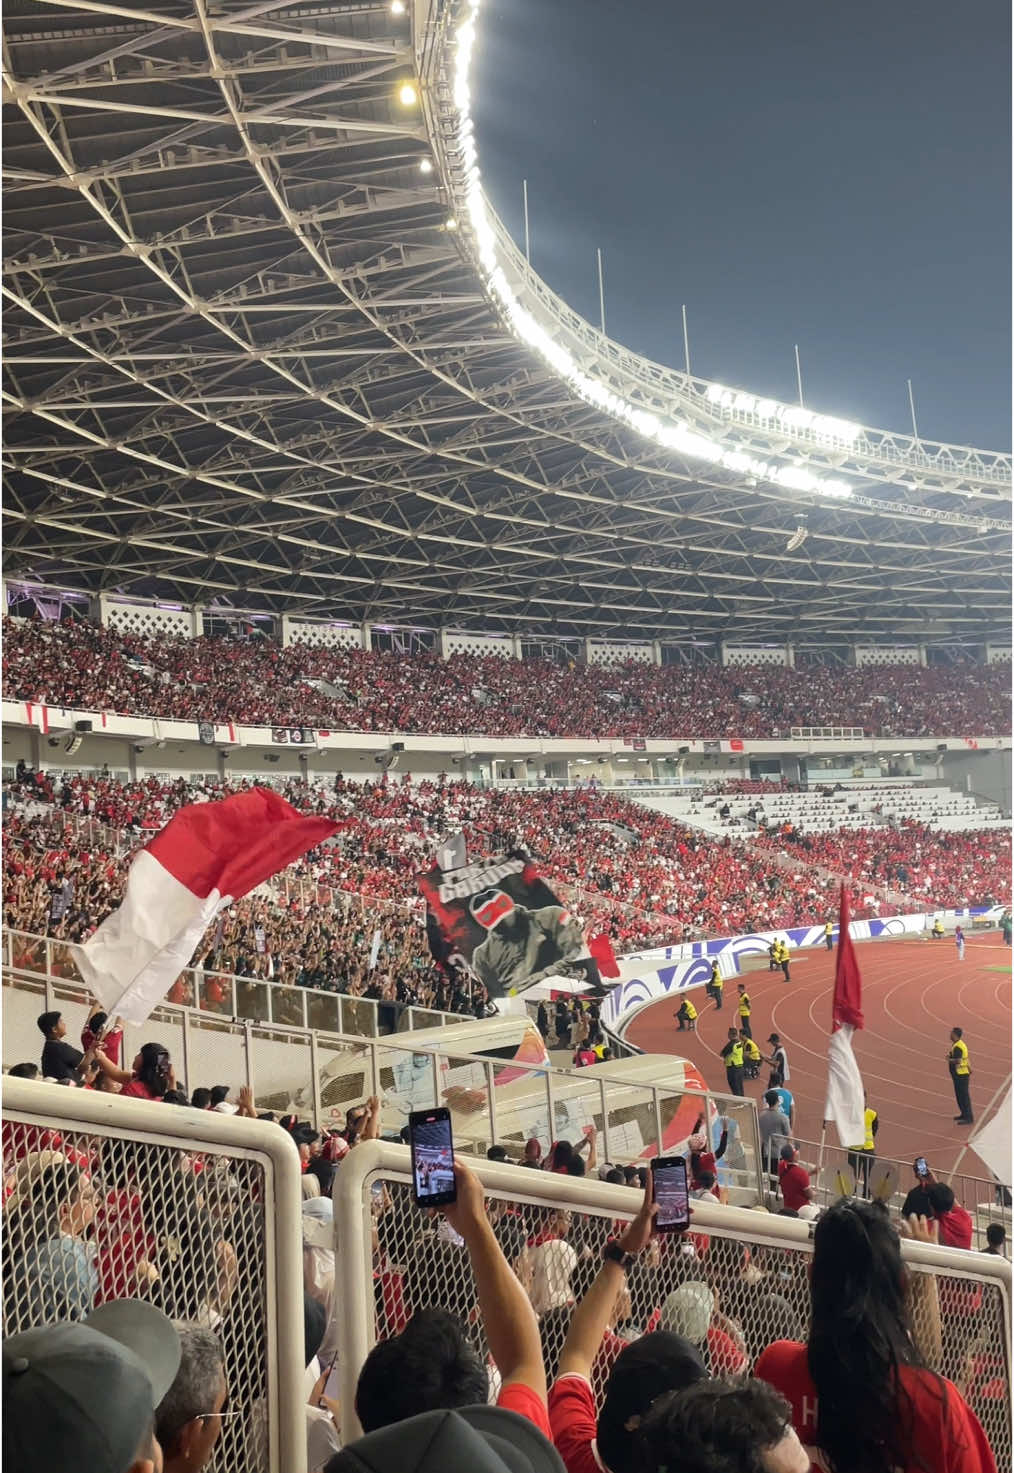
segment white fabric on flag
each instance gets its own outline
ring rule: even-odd
[[[969,1138],[968,1145],[982,1160],[993,1174],[1004,1185],[1011,1185],[1012,1115],[1011,1091],[1009,1086],[1004,1098],[996,1112]]]
[[[146,849],[140,850],[133,861],[123,903],[76,953],[79,970],[90,991],[109,1013],[117,1012],[127,1023],[142,1024],[188,965],[206,927],[232,899],[214,890],[205,898],[199,897],[168,872]]]
[[[381,929],[376,928],[373,935],[368,965],[370,970],[374,969],[378,960],[382,937]]]
[[[832,1034],[829,1045],[828,1070],[828,1083],[824,1119],[834,1123],[841,1145],[848,1148],[861,1144],[865,1138],[865,1106],[863,1085],[852,1042],[854,1030],[851,1024],[844,1024]]]

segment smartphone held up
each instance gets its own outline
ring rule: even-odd
[[[409,1119],[409,1136],[414,1202],[421,1207],[436,1207],[450,1204],[456,1201],[456,1185],[453,1162],[453,1145],[449,1110],[444,1108],[411,1112]]]
[[[686,1162],[683,1157],[656,1157],[651,1163],[654,1197],[658,1209],[655,1220],[656,1230],[660,1233],[677,1233],[686,1231],[690,1223],[689,1189]]]

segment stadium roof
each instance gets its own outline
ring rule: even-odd
[[[639,359],[580,320],[533,274],[483,201],[468,118],[467,66],[477,0],[294,4],[159,0],[151,4],[9,0],[4,15],[5,575],[67,588],[389,623],[619,638],[1010,639],[1010,457],[851,426],[725,390]]]

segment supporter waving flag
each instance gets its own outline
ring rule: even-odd
[[[135,856],[128,874],[124,901],[75,952],[82,977],[107,1012],[135,1025],[145,1021],[190,961],[204,931],[220,912],[340,828],[329,819],[301,815],[275,792],[256,787],[215,802],[193,804],[179,810],[167,825]]]
[[[865,1103],[863,1083],[853,1049],[853,1034],[864,1025],[861,1003],[861,980],[853,941],[850,934],[850,911],[848,894],[843,884],[840,893],[839,939],[836,960],[829,1056],[828,1082],[824,1119],[834,1122],[842,1147],[865,1139]]]

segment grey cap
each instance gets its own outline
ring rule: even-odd
[[[93,1473],[126,1473],[154,1419],[154,1411],[174,1381],[180,1364],[180,1341],[172,1322],[154,1306],[138,1300],[122,1300],[99,1307],[85,1323],[66,1323],[31,1329],[5,1339],[2,1349],[4,1414],[2,1440],[4,1462],[22,1473],[50,1473],[57,1468],[82,1467]]]
[[[328,1462],[324,1473],[443,1473],[467,1469],[469,1473],[566,1473],[559,1453],[533,1422],[505,1408],[479,1405],[459,1409],[431,1411],[382,1428],[348,1445]]]

